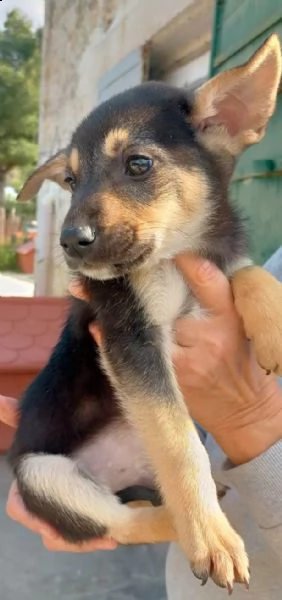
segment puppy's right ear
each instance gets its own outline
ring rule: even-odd
[[[26,181],[18,195],[17,200],[22,201],[27,201],[33,198],[39,191],[45,179],[47,179],[57,183],[63,188],[69,190],[69,186],[65,181],[67,161],[67,149],[63,149],[54,155],[32,173]]]

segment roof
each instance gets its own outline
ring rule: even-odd
[[[0,372],[23,371],[38,372],[47,361],[57,341],[67,313],[68,303],[67,298],[58,298],[36,297],[28,298],[0,297]]]

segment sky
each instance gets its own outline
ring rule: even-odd
[[[31,20],[35,28],[43,25],[44,19],[44,6],[45,0],[0,0],[0,27],[2,27],[6,17],[6,14],[15,8],[21,9]]]

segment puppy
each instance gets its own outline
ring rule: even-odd
[[[253,341],[259,363],[267,370],[282,374],[282,289],[279,283],[250,260],[243,222],[228,200],[228,186],[237,158],[246,147],[261,140],[274,109],[281,73],[281,55],[278,37],[273,34],[245,65],[220,74],[202,86],[194,95],[159,83],[147,83],[122,93],[96,108],[77,128],[68,147],[60,151],[31,175],[18,196],[21,201],[35,196],[45,178],[54,181],[72,192],[71,205],[62,226],[60,242],[68,265],[84,286],[89,302],[75,300],[60,339],[47,365],[24,394],[20,407],[19,427],[9,456],[22,497],[27,509],[56,528],[67,541],[80,542],[96,536],[109,536],[123,544],[149,543],[178,540],[185,552],[195,575],[205,583],[210,576],[216,584],[231,591],[235,582],[249,584],[248,560],[242,540],[235,532],[220,508],[207,454],[198,436],[179,389],[172,366],[171,351],[174,320],[186,314],[198,319],[205,314],[171,260],[177,253],[190,251],[211,259],[230,278],[237,308],[243,320],[247,334]],[[90,437],[95,442],[91,459],[92,475],[87,470],[87,462],[77,460],[78,451],[87,454],[87,443]],[[97,347],[87,329],[95,319],[103,332],[102,346]],[[157,498],[158,493],[162,500],[159,506],[131,507],[127,500]]]

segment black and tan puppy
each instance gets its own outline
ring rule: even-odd
[[[32,174],[20,194],[20,199],[25,200],[35,195],[46,177],[72,192],[72,201],[61,231],[61,242],[68,266],[79,275],[90,302],[75,301],[60,340],[47,365],[25,393],[21,404],[19,426],[10,457],[25,505],[33,513],[52,524],[67,540],[80,541],[96,536],[109,535],[121,543],[155,542],[178,539],[196,576],[205,582],[209,576],[219,585],[231,590],[234,582],[249,583],[248,559],[242,541],[229,524],[219,505],[207,454],[200,441],[183,400],[172,368],[171,351],[173,324],[180,315],[189,314],[199,319],[203,313],[171,259],[179,252],[192,251],[212,259],[231,279],[236,305],[243,319],[247,334],[253,340],[259,362],[268,370],[282,373],[282,287],[268,274],[250,263],[243,223],[228,201],[228,185],[237,158],[246,147],[261,140],[274,109],[281,72],[280,43],[273,34],[246,65],[219,75],[204,85],[195,95],[157,83],[148,83],[125,92],[97,107],[77,128],[69,145]],[[140,497],[140,486],[160,490],[164,505],[132,508],[123,501]],[[86,446],[90,437],[96,441],[92,458],[92,477],[77,459],[77,453]],[[97,320],[103,332],[102,346],[98,350],[87,329],[92,319]]]

